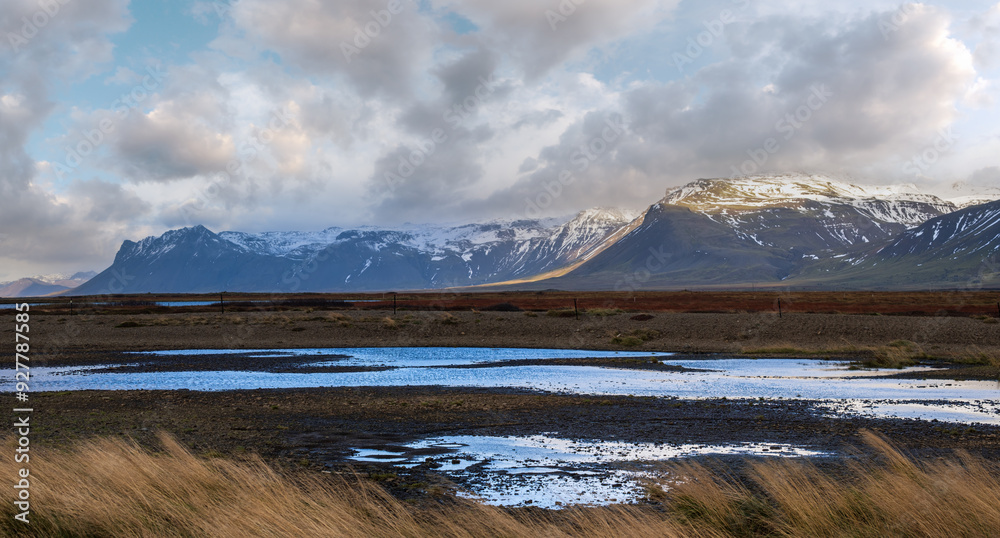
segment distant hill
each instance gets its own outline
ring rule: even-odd
[[[79,272],[72,275],[52,275],[24,278],[15,281],[0,284],[0,297],[10,298],[46,296],[60,293],[77,287],[96,275],[96,272]]]

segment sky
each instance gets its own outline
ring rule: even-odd
[[[765,0],[227,0],[0,0],[0,281],[47,273],[100,270],[110,265],[121,242],[199,223],[215,231],[321,230],[333,226],[447,223],[571,214],[593,206],[644,209],[670,189],[700,178],[792,171],[826,174],[864,184],[912,183],[924,191],[947,198],[1000,191],[1000,3],[955,0],[918,4],[848,0],[840,2]]]

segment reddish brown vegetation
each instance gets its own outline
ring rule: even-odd
[[[1000,316],[1000,292],[780,292],[770,291],[748,292],[701,291],[641,292],[586,292],[546,291],[542,292],[499,292],[465,293],[437,292],[397,293],[395,304],[398,310],[481,310],[505,302],[525,310],[540,311],[574,308],[574,301],[581,312],[591,309],[619,309],[629,312],[682,312],[697,313],[776,312],[780,304],[782,312],[902,315]],[[370,294],[225,294],[225,302],[229,311],[320,309],[337,309],[392,310],[393,293]],[[73,298],[75,311],[126,312],[202,312],[219,310],[219,294],[184,295],[155,295]],[[157,301],[195,301],[199,300],[216,301],[215,305],[171,308],[152,305]],[[55,304],[34,309],[40,312],[66,313],[70,309],[69,298],[54,298]],[[116,303],[89,306],[88,303]]]

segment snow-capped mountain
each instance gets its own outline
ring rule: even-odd
[[[911,227],[921,224],[929,218],[956,210],[954,204],[932,195],[920,193],[914,184],[877,186],[852,184],[823,175],[791,174],[771,175],[758,175],[727,179],[701,179],[669,192],[662,202],[677,205],[683,205],[704,214],[736,213],[773,207],[786,207],[810,201],[826,205],[849,205],[855,207],[873,219],[907,225]]]
[[[879,288],[946,287],[999,284],[1000,224],[986,208],[1000,209],[1000,203],[954,211],[954,206],[936,197],[915,192],[913,186],[866,187],[818,176],[786,175],[728,179],[700,180],[671,191],[664,199],[649,208],[629,233],[569,274],[534,284],[533,288],[640,290],[703,287],[747,286],[770,283],[806,288]]]
[[[367,226],[355,229],[331,228],[318,232],[214,233],[201,226],[170,231],[160,236],[123,244],[111,268],[74,293],[166,292],[231,290],[288,292],[301,291],[342,291],[439,288],[478,285],[532,276],[573,264],[590,255],[634,219],[637,214],[615,209],[586,210],[570,219],[504,220],[450,227],[409,225],[394,229]]]
[[[822,175],[784,174],[780,175],[761,175],[730,179],[705,179],[696,181],[669,192],[661,203],[686,207],[732,228],[743,238],[762,246],[794,249],[801,255],[822,257],[845,248],[862,247],[884,241],[929,219],[956,210],[954,205],[935,196],[921,193],[912,185],[866,186],[841,181]]]
[[[423,226],[331,228],[317,232],[215,233],[199,226],[123,244],[112,266],[73,293],[254,291],[261,292],[417,290],[489,285],[531,289],[605,289],[626,290],[747,286],[767,283],[805,287],[903,288],[964,285],[973,282],[1000,282],[992,267],[1000,264],[1000,201],[957,210],[953,203],[919,192],[912,185],[868,186],[818,175],[790,174],[727,179],[702,179],[673,190],[641,214],[615,209],[592,209],[564,219],[502,220],[453,226]]]

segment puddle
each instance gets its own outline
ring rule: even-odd
[[[824,456],[828,453],[785,444],[746,443],[731,445],[681,445],[593,440],[568,440],[545,435],[522,437],[456,436],[428,439],[410,444],[397,452],[386,452],[400,468],[427,465],[446,475],[464,488],[460,495],[494,505],[514,506],[525,505],[554,508],[577,504],[637,503],[643,496],[642,478],[650,476],[644,469],[651,463],[686,457],[708,455],[775,456],[793,457]],[[370,461],[372,450],[357,450],[354,461]],[[426,452],[439,448],[441,452],[429,457]]]
[[[357,454],[351,457],[352,461],[367,462],[404,462],[408,461],[408,458],[402,457],[400,453],[388,451],[372,449],[356,449]]]

